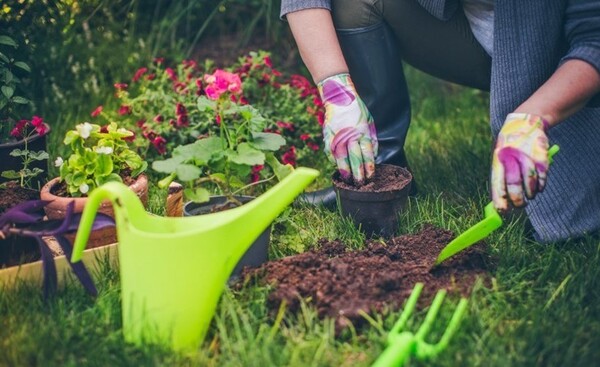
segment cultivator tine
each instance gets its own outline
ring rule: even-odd
[[[424,341],[432,326],[440,309],[446,294],[445,290],[438,291],[428,311],[422,324],[414,334],[408,331],[403,331],[410,316],[414,310],[423,287],[423,283],[417,283],[407,301],[403,311],[398,320],[394,325],[388,335],[387,341],[388,346],[375,362],[372,367],[390,367],[403,365],[409,358],[412,355],[421,360],[434,357],[446,348],[451,338],[455,333],[466,310],[468,301],[463,298],[460,301],[439,341],[435,344],[431,344]]]

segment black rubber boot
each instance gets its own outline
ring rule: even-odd
[[[387,24],[382,22],[365,28],[344,30],[338,30],[338,38],[353,81],[359,95],[372,115],[375,123],[379,145],[376,163],[382,163],[408,167],[403,148],[410,122],[410,102],[401,60],[396,43],[395,36]],[[301,195],[300,200],[316,205],[322,205],[329,209],[334,209],[336,205],[336,197],[333,187]],[[411,189],[411,194],[416,193]]]

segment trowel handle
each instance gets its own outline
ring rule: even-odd
[[[560,150],[560,148],[557,144],[553,145],[549,148],[548,153],[549,164],[551,164],[553,162],[553,158],[556,153]]]

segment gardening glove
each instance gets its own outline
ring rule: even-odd
[[[493,156],[491,180],[493,204],[496,209],[502,212],[508,209],[508,198],[516,208],[524,205],[524,195],[529,199],[533,199],[537,193],[542,191],[545,185],[549,163],[548,154],[549,143],[545,132],[548,128],[548,122],[539,116],[531,114],[519,113],[511,113],[507,117],[498,137]]]
[[[347,181],[352,177],[355,183],[360,185],[373,176],[375,169],[375,157],[378,147],[376,132],[372,117],[364,103],[358,95],[349,74],[345,73],[329,77],[318,83],[318,89],[324,105],[326,109],[323,127],[323,132],[325,147],[325,152],[330,160],[336,164],[342,180]]]

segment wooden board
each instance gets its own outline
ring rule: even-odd
[[[0,270],[0,288],[10,288],[22,281],[32,281],[41,283],[43,275],[42,260],[30,263],[24,264]],[[111,261],[117,260],[117,243],[85,250],[81,259],[85,264],[87,269],[91,274],[101,261],[105,261],[106,256]],[[54,258],[57,270],[58,282],[61,286],[67,274],[73,275],[71,268],[65,256],[61,255]]]

